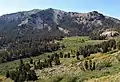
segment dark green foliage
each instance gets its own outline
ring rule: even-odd
[[[90,70],[94,70],[93,69],[92,62],[93,64],[92,60],[89,60],[89,64]]]
[[[48,58],[50,58],[50,55],[48,55]]]
[[[46,69],[48,66],[48,62],[45,58],[44,63]]]
[[[64,54],[64,58],[67,58],[67,54]]]
[[[52,67],[52,61],[49,57],[47,60],[48,60],[48,66],[51,67]]]
[[[79,48],[79,51],[76,52],[76,58],[79,58],[79,55],[84,55],[82,56],[87,57],[91,55],[89,54],[98,53],[96,52],[101,52],[105,53],[111,50],[116,49],[116,41],[114,39],[110,39],[110,40],[102,42],[103,43],[92,45],[87,45]]]
[[[10,76],[11,79],[15,81],[18,79],[18,72],[14,70],[9,72]]]
[[[102,62],[100,62],[96,65],[96,69],[99,70],[109,67],[113,66],[112,65],[112,62],[107,60],[106,60]]]
[[[33,81],[37,80],[37,78],[36,74],[34,70],[30,70],[27,75],[26,77],[27,81],[32,80]]]
[[[10,76],[9,71],[6,72],[6,77],[9,78]]]
[[[37,62],[37,67],[40,69],[44,68],[43,67],[42,68],[43,64],[40,60]]]
[[[96,64],[97,63],[93,62],[93,68],[91,69],[95,70]]]
[[[76,59],[79,60],[80,60],[79,56],[77,56]]]
[[[102,52],[105,53],[111,50],[116,49],[116,41],[113,39],[108,40],[110,41],[105,41],[101,43]]]
[[[90,69],[91,71],[95,70],[95,68],[96,66],[94,61],[90,60],[89,61]]]
[[[84,64],[85,69],[88,70],[88,61],[85,61]]]
[[[75,55],[72,55],[73,58],[75,58]]]
[[[99,30],[94,30],[96,31],[91,32],[89,36],[92,40],[105,40],[107,36],[101,36],[99,35],[103,32]]]
[[[103,41],[105,42],[101,43],[102,52],[105,53],[108,51],[109,44],[107,43],[109,42]]]
[[[21,71],[18,72],[19,76],[17,80],[17,82],[22,82],[26,80],[26,76],[27,74],[25,70]]]
[[[51,56],[44,60],[44,62],[41,62],[39,59],[36,64],[34,64],[35,69],[41,69],[45,68],[52,67],[52,61],[53,61],[55,62],[59,61],[56,59],[60,58],[57,56],[56,57],[54,53],[54,57],[53,60],[51,59]]]
[[[50,57],[50,58],[53,62],[54,55],[53,53]]]
[[[70,53],[68,53],[68,58],[70,58]]]
[[[54,58],[55,65],[60,65],[60,61],[59,58]]]
[[[80,54],[78,50],[76,53],[76,57],[78,61],[80,59],[79,56]]]
[[[116,43],[115,39],[110,39],[108,43],[109,43],[109,46],[112,50],[112,48],[115,49],[116,49]]]
[[[30,66],[29,63],[24,64],[22,59],[21,61],[20,59],[20,65],[18,69],[14,70],[9,72],[9,76],[7,72],[6,76],[9,77],[16,82],[23,82],[27,80],[34,80],[32,81],[37,80],[37,78],[36,74],[34,70],[30,70]]]
[[[60,58],[63,58],[63,54],[64,53],[60,52]]]
[[[26,71],[29,71],[30,69],[31,68],[29,63],[26,63],[25,66]]]
[[[91,70],[91,71],[95,70],[95,66],[96,68],[95,63],[96,62],[94,62],[91,60],[85,60],[83,66],[84,70]]]
[[[5,44],[6,46],[9,45],[9,46],[6,51],[4,51],[0,52],[0,63],[4,63],[5,62],[19,59],[26,58],[33,56],[37,56],[41,54],[46,52],[50,52],[55,51],[62,47],[59,43],[56,43],[52,42],[54,43],[50,43],[56,39],[54,38],[49,37],[48,39],[41,39],[39,38],[34,40],[30,39],[24,40],[20,40],[10,41],[8,44],[8,42]],[[33,64],[33,60],[31,59],[30,58],[30,63]],[[3,44],[0,43],[2,46]]]
[[[22,71],[25,69],[25,66],[22,59],[20,59],[20,63],[19,70]]]
[[[38,65],[36,63],[38,62],[34,61],[33,66],[34,64],[34,69],[37,70],[38,69]]]
[[[76,53],[76,56],[79,56],[80,54],[78,50]]]
[[[61,47],[62,49],[65,48],[65,45],[62,45]]]
[[[34,59],[30,58],[30,64],[33,64],[33,60]]]
[[[120,51],[120,39],[117,43],[117,47]]]
[[[59,55],[56,53],[54,53],[54,58],[59,58]]]
[[[53,60],[55,64],[56,65],[60,65],[60,61],[59,56],[56,52],[54,55],[54,59]]]

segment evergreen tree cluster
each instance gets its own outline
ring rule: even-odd
[[[29,63],[24,64],[23,60],[20,60],[20,64],[19,67],[14,70],[10,71],[7,71],[6,73],[6,77],[9,78],[10,78],[16,82],[18,82],[31,81],[29,80],[33,81],[37,80],[37,76],[36,75],[35,70],[32,70],[30,69],[31,67]]]
[[[91,32],[89,36],[92,40],[105,40],[107,36],[100,36],[100,34],[104,31],[97,30],[92,32]]]
[[[54,65],[60,65],[60,58],[59,60],[60,56],[56,53],[55,53],[50,56],[49,54],[48,56],[45,60],[44,58],[44,61],[43,61],[39,59],[38,61],[33,61],[30,57],[30,64],[33,64],[35,69],[38,70],[36,69],[41,69],[51,67]]]
[[[117,47],[120,51],[120,39],[117,43]]]
[[[9,78],[10,78],[16,82],[32,81],[34,81],[38,79],[36,74],[35,71],[36,70],[40,69],[40,70],[45,68],[52,67],[54,65],[60,65],[60,61],[59,56],[57,53],[55,53],[50,56],[48,55],[47,59],[46,59],[43,61],[40,60],[36,61],[34,61],[31,57],[30,60],[28,63],[24,63],[22,59],[20,60],[20,64],[16,69],[9,71],[6,72],[6,77]]]
[[[60,43],[54,41],[54,39],[52,40],[50,39],[49,41],[48,39],[42,40],[36,39],[38,40],[27,40],[13,41],[8,44],[6,44],[6,49],[0,52],[0,63],[5,63],[3,62],[11,61],[24,58],[28,58],[32,56],[37,56],[41,54],[46,52],[50,52],[55,51],[62,48],[62,50],[65,46],[60,44]]]
[[[94,62],[91,60],[85,60],[83,63],[83,69],[86,70],[91,70],[91,71],[95,70],[95,62]]]
[[[114,39],[110,39],[110,40],[102,42],[103,43],[92,45],[87,45],[79,48],[79,49],[76,53],[76,57],[79,61],[79,56],[82,55],[83,55],[84,58],[90,56],[90,54],[96,53],[99,52],[105,53],[111,50],[116,49],[116,41]]]

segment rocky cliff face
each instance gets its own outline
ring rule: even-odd
[[[110,17],[104,15],[99,13],[96,11],[94,11],[86,13],[68,12],[63,11],[50,8],[49,9],[43,10],[36,9],[34,10],[21,12],[4,15],[0,17],[0,33],[1,35],[12,36],[16,36],[14,37],[21,36],[36,36],[49,35],[53,36],[68,35],[90,35],[88,34],[95,30],[102,30],[110,28],[115,28],[115,29],[120,27],[120,20]]]

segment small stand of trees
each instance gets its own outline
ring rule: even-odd
[[[6,76],[8,78],[10,78],[16,82],[21,82],[28,81],[32,80],[33,81],[37,80],[37,76],[36,75],[35,70],[30,70],[30,64],[28,63],[24,64],[22,59],[21,61],[20,59],[20,63],[19,67],[14,70],[10,71],[7,71]]]
[[[20,65],[15,69],[11,71],[7,71],[6,73],[6,77],[9,78],[10,78],[16,82],[32,81],[34,81],[38,79],[36,74],[35,71],[35,70],[40,69],[51,67],[54,65],[52,64],[56,65],[60,65],[60,61],[59,56],[57,53],[52,54],[54,55],[48,56],[48,58],[43,61],[39,60],[35,62],[31,57],[29,63],[24,63],[22,59],[20,61]],[[31,70],[31,63],[34,67],[33,69],[33,66]]]
[[[103,43],[92,45],[87,45],[83,47],[80,47],[78,51],[76,53],[76,58],[79,59],[79,56],[82,55],[85,57],[83,58],[90,56],[90,54],[96,53],[99,52],[105,53],[114,49],[116,49],[116,41],[114,39],[110,39],[110,40],[102,42]]]

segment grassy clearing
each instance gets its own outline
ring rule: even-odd
[[[83,46],[91,44],[97,44],[102,42],[105,40],[89,40],[91,39],[87,36],[81,37],[75,36],[77,37],[68,37],[64,38],[61,42],[60,40],[60,43],[65,45],[66,48],[62,49],[64,50],[59,50],[56,52],[61,52],[59,51],[64,52],[70,52],[70,50],[78,50],[80,46]]]

